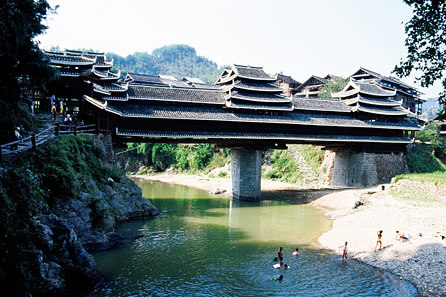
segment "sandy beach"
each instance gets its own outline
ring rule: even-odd
[[[403,279],[410,281],[417,287],[420,296],[446,296],[446,286],[444,282],[446,278],[446,239],[441,238],[446,235],[446,197],[441,196],[444,190],[433,185],[429,185],[430,190],[439,198],[422,202],[394,197],[395,190],[408,187],[408,183],[389,184],[372,188],[363,189],[333,190],[306,190],[294,185],[268,180],[262,180],[262,198],[267,199],[278,199],[293,200],[293,192],[296,197],[296,191],[308,193],[304,202],[325,210],[326,215],[333,219],[333,228],[318,239],[321,246],[341,255],[344,242],[348,241],[349,257],[391,272]],[[227,178],[212,178],[181,174],[161,174],[148,176],[132,176],[132,178],[141,178],[185,185],[202,189],[210,192],[217,190],[224,191],[224,195],[231,195],[231,180]],[[378,230],[383,230],[383,249],[375,251]],[[396,240],[396,230],[406,233],[410,241],[402,242]],[[357,201],[361,201],[362,205],[355,207]],[[421,188],[417,184],[411,186]]]

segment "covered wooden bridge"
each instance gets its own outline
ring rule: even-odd
[[[112,132],[116,144],[128,142],[147,142],[212,143],[232,149],[231,169],[234,197],[246,200],[260,200],[260,184],[261,150],[272,148],[285,149],[287,144],[315,144],[340,152],[339,178],[333,180],[340,185],[368,185],[367,168],[358,173],[358,168],[351,173],[349,167],[362,168],[359,155],[382,153],[392,154],[405,152],[407,144],[412,143],[411,133],[420,129],[415,119],[394,97],[396,92],[387,90],[372,82],[352,80],[341,93],[333,94],[335,99],[312,99],[282,95],[282,89],[274,83],[278,77],[267,74],[261,67],[237,65],[224,71],[213,86],[186,77],[180,81],[167,77],[129,74],[123,78],[110,71],[112,63],[107,61],[103,54],[88,53],[85,58],[101,64],[97,71],[95,63],[89,65],[73,77],[74,70],[78,70],[83,56],[76,55],[69,66],[71,54],[67,53],[57,55],[49,53],[53,65],[59,65],[61,72],[71,73],[69,79],[83,84],[87,90],[83,95],[83,116],[87,122],[95,122],[99,128]],[[63,55],[63,64],[58,62]]]

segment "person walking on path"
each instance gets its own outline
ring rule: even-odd
[[[52,123],[54,124],[56,120],[57,110],[55,102],[52,106],[51,112],[52,114]]]
[[[67,131],[71,131],[71,126],[72,120],[70,114],[67,114],[67,115],[64,121],[64,125],[67,125],[68,126]]]
[[[383,231],[381,230],[377,232],[377,240],[375,248],[375,253],[379,244],[379,250],[383,249],[382,248],[382,233]]]

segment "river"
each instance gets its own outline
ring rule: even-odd
[[[316,239],[331,228],[331,222],[320,210],[305,204],[295,204],[279,201],[243,202],[224,196],[214,196],[198,189],[160,182],[136,181],[143,191],[143,196],[148,198],[163,213],[155,219],[125,222],[117,228],[118,233],[132,239],[124,240],[117,248],[93,254],[98,268],[105,278],[105,283],[88,296],[108,296],[416,296],[416,290],[413,285],[389,273],[360,263],[351,259],[342,262],[340,255],[320,248]],[[284,250],[284,262],[291,267],[287,270],[273,268],[273,260],[280,245]],[[298,257],[291,254],[297,247],[301,253]],[[282,281],[271,280],[280,274],[284,276]]]

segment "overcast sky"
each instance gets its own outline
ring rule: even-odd
[[[360,66],[388,76],[400,59],[406,56],[404,25],[411,17],[412,9],[400,0],[264,0],[125,0],[47,0],[52,7],[59,5],[57,13],[48,16],[46,33],[38,38],[44,50],[56,45],[63,49],[87,48],[103,52],[113,52],[123,56],[138,52],[151,53],[153,49],[172,44],[186,44],[194,47],[199,55],[207,57],[220,65],[242,64],[263,67],[270,74],[282,72],[301,82],[313,75],[323,76],[330,74],[347,77],[354,73]],[[414,78],[406,78],[402,80],[426,94],[425,98],[436,97],[440,89],[440,83],[429,89],[422,89],[414,83]]]

